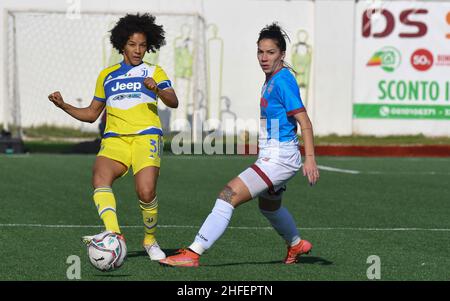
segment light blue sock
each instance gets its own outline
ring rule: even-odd
[[[204,222],[197,235],[194,241],[189,248],[195,252],[200,255],[212,246],[217,239],[224,233],[228,225],[230,220],[233,213],[234,207],[230,204],[220,199],[217,199],[214,207]]]
[[[261,213],[268,219],[272,226],[277,232],[285,240],[288,245],[293,246],[297,244],[301,239],[294,220],[292,216],[289,212],[285,207],[281,207],[275,211],[267,211],[260,209]]]

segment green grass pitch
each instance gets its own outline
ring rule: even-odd
[[[212,280],[261,281],[312,280],[367,280],[368,256],[375,255],[380,257],[381,280],[450,280],[450,253],[450,158],[388,158],[320,157],[316,160],[321,167],[321,180],[312,188],[300,173],[290,181],[283,202],[296,219],[301,235],[314,244],[312,254],[302,257],[300,263],[288,266],[281,263],[286,251],[284,243],[260,213],[255,200],[243,205],[235,211],[228,230],[202,258],[200,267],[196,269],[163,267],[149,260],[141,247],[143,228],[132,176],[129,174],[116,182],[113,188],[116,194],[119,222],[127,239],[128,257],[123,267],[113,272],[103,273],[94,269],[90,264],[80,239],[82,235],[99,233],[102,228],[91,197],[91,168],[95,157],[90,155],[0,155],[0,225],[1,259],[0,280],[67,280],[66,273],[70,265],[66,261],[71,254],[81,258],[81,280]],[[199,227],[212,208],[218,193],[225,183],[255,161],[255,156],[164,156],[157,190],[160,207],[158,237],[161,247],[169,253],[192,242]]]

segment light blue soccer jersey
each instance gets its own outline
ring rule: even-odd
[[[299,88],[293,75],[288,68],[283,68],[275,73],[267,80],[262,89],[260,104],[260,123],[260,144],[272,140],[276,140],[280,142],[297,142],[297,122],[294,115],[305,110],[300,94]]]

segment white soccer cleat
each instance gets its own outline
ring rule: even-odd
[[[158,261],[166,258],[166,256],[164,252],[161,249],[157,242],[153,243],[155,244],[149,245],[144,245],[144,248],[147,253],[152,261]]]
[[[87,235],[82,237],[82,241],[85,245],[89,245],[94,238],[99,238],[109,233],[112,233],[112,231],[104,231],[100,233],[95,235]]]

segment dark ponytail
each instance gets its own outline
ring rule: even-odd
[[[286,51],[286,38],[290,43],[290,40],[288,36],[284,30],[279,26],[277,22],[275,22],[265,27],[260,31],[259,36],[257,43],[264,39],[270,39],[274,40],[277,45],[280,49],[282,52]]]
[[[273,40],[282,52],[286,52],[286,38],[290,43],[290,39],[286,32],[279,26],[277,22],[273,22],[272,24],[268,25],[267,25],[260,31],[259,36],[257,43],[264,39],[269,39]],[[283,62],[283,66],[287,68],[293,72],[294,74],[298,74],[297,73],[289,64],[284,61]]]

